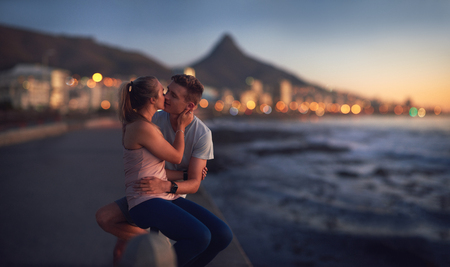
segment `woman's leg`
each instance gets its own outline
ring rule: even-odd
[[[130,214],[133,220],[139,227],[144,228],[153,227],[157,228],[166,236],[173,240],[177,241],[173,246],[177,256],[178,265],[183,266],[204,251],[208,246],[211,239],[211,233],[205,225],[193,216],[176,205],[169,201],[157,198],[146,201],[134,207],[130,210]]]
[[[198,256],[186,266],[204,266],[214,259],[218,253],[226,248],[230,243],[233,237],[232,231],[231,230],[226,223],[225,223],[220,219],[209,211],[203,207],[189,200],[183,198],[179,198],[175,200],[174,199],[173,203],[188,212],[204,224],[209,230],[211,234],[211,240],[208,247]]]

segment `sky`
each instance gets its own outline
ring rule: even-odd
[[[111,0],[107,1],[91,0],[0,0],[0,24],[60,35],[94,38],[98,43],[144,54],[168,67],[186,66],[205,57],[224,34],[230,34],[242,51],[249,56],[283,69],[305,80],[332,90],[354,93],[364,97],[401,103],[409,99],[418,107],[431,107],[438,105],[450,113],[450,0],[226,0],[165,0],[161,1],[139,0]]]

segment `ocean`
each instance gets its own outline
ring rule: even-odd
[[[298,120],[257,120],[237,118],[217,118],[206,121],[213,133],[215,159],[208,162],[209,173],[202,184],[208,191],[224,215],[254,266],[450,266],[450,168],[450,118],[443,116],[430,116],[422,118],[383,116],[347,116],[322,118],[314,122],[306,122]]]

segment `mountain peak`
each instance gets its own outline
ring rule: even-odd
[[[230,34],[227,33],[223,35],[223,36],[217,44],[212,51],[210,55],[217,55],[215,56],[221,55],[225,55],[225,54],[229,56],[230,54],[239,55],[243,55],[242,51],[239,49],[235,42]]]

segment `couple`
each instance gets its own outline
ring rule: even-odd
[[[150,76],[140,77],[122,87],[120,94],[120,118],[123,124],[123,135],[122,139],[126,189],[126,197],[118,200],[99,209],[96,215],[98,223],[102,229],[118,237],[114,252],[115,263],[119,260],[127,242],[132,238],[142,234],[147,234],[146,228],[155,228],[176,242],[173,246],[179,266],[206,266],[217,254],[228,246],[232,239],[232,232],[226,224],[206,209],[180,196],[180,194],[196,193],[206,173],[206,161],[213,158],[212,138],[210,129],[192,113],[200,100],[203,92],[203,86],[195,77],[188,75],[174,75],[165,95],[164,88],[156,78]]]

